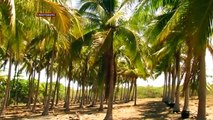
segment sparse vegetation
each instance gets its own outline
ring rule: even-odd
[[[155,87],[151,86],[143,87],[139,86],[141,87],[138,87],[138,99],[147,98],[158,98],[162,97],[163,89],[163,87]]]

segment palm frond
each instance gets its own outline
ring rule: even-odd
[[[175,34],[179,34],[178,33],[185,28],[183,28],[183,24],[184,22],[182,21],[187,19],[185,17],[188,13],[187,8],[189,4],[187,1],[185,2],[183,2],[181,6],[177,9],[171,18],[163,29],[160,33],[157,38],[158,40],[158,41],[162,42],[166,40],[171,39],[169,38]]]
[[[76,38],[74,39],[77,39],[81,37],[83,37],[84,33],[84,25],[87,23],[83,20],[86,20],[84,18],[80,16],[81,15],[76,12],[78,11],[73,11],[72,10],[70,11],[71,19],[72,26],[70,27],[72,27],[71,31],[72,35]]]
[[[195,52],[198,53],[200,52],[200,50],[206,42],[210,36],[212,32],[212,28],[211,24],[213,16],[213,8],[212,10],[213,5],[213,1],[209,0],[207,0],[207,1],[203,3],[204,2],[196,1],[191,1],[191,3],[189,7],[191,14],[191,18],[192,22],[191,24],[192,28],[192,32],[191,35],[192,35],[194,40],[194,44],[196,48]],[[192,7],[196,5],[199,7]]]
[[[94,13],[88,12],[84,12],[84,14],[83,15],[88,19],[91,21],[93,22],[91,23],[100,23],[101,21],[98,15]]]
[[[144,61],[143,61],[141,56],[140,53],[137,53],[137,54],[134,60],[133,59],[133,63],[138,70],[138,75],[143,78],[144,78],[145,80],[148,75],[146,67]]]
[[[213,48],[210,44],[209,42],[207,45],[207,47],[210,52],[213,58]]]
[[[9,26],[10,26],[11,31],[14,36],[16,33],[16,18],[15,5],[15,1],[13,0],[3,0],[0,5],[0,10],[2,14],[3,19],[4,17],[5,23]]]
[[[108,25],[115,24],[118,19],[123,15],[123,12],[119,11],[117,12],[109,19],[108,20],[105,24],[106,25]]]
[[[79,11],[80,15],[81,14],[85,13],[87,10],[91,10],[92,11],[97,10],[98,2],[96,1],[88,1],[84,3],[83,4],[80,8]]]
[[[102,52],[108,48],[109,48],[109,42],[107,41],[111,41],[106,39],[109,37],[110,32],[112,32],[112,31],[110,28],[109,30],[101,32],[99,32],[95,33],[92,37],[93,41],[93,49],[99,50],[98,49],[102,51]]]
[[[135,0],[123,0],[122,3],[121,3],[119,8],[118,11],[123,8],[126,4],[131,4],[135,2]]]
[[[148,29],[145,31],[145,36],[148,40],[150,43],[156,44],[158,42],[156,41],[155,41],[157,37],[162,30],[166,25],[167,23],[171,18],[174,13],[173,10],[172,12],[168,12],[164,14],[157,17],[156,16],[156,20],[155,21],[157,22],[152,22]]]
[[[34,37],[31,41],[27,47],[28,48],[30,49],[28,50],[33,49],[34,49],[36,45],[46,37],[47,37],[47,33],[43,32],[42,31],[39,35]]]
[[[66,34],[68,31],[71,25],[70,17],[69,13],[66,8],[59,4],[45,0],[40,0],[41,3],[44,7],[45,5],[46,10],[45,8],[45,12],[54,13],[56,14],[56,16],[51,18],[50,20],[53,25],[54,23],[54,25],[57,29],[57,30],[63,34]],[[44,11],[40,11],[41,13]]]
[[[138,44],[137,40],[138,40],[135,33],[133,33],[135,32],[124,27],[118,27],[116,31],[116,37],[121,40],[118,40],[123,43],[126,43],[122,45],[126,46],[126,54],[129,56],[133,56],[133,58],[134,58],[138,50]]]
[[[118,1],[116,0],[101,0],[101,4],[105,10],[108,14],[111,14],[115,12],[115,8],[117,7],[118,3]]]

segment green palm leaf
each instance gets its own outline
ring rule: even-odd
[[[123,12],[119,11],[115,13],[106,23],[106,25],[110,25],[115,24],[118,19],[123,15]]]
[[[160,33],[157,38],[158,40],[158,41],[162,42],[169,39],[175,34],[176,34],[180,31],[184,29],[183,26],[182,28],[184,22],[182,21],[186,21],[185,17],[184,17],[187,13],[188,15],[187,11],[187,7],[189,3],[186,1],[187,2],[183,2],[181,6],[179,7],[171,18],[163,29]]]
[[[79,11],[81,14],[85,12],[87,11],[85,10],[87,10],[96,11],[94,10],[100,11],[100,10],[104,11],[104,9],[100,6],[99,5],[98,1],[94,0],[91,0],[86,2],[80,7]]]
[[[63,34],[66,34],[71,26],[70,16],[69,13],[66,8],[59,4],[45,0],[40,0],[40,2],[45,8],[45,10],[43,11],[38,11],[40,12],[55,13],[56,15],[56,16],[51,18],[50,20],[53,25],[54,23],[54,25],[57,29],[57,30]]]
[[[15,35],[16,31],[16,18],[15,5],[14,0],[4,0],[0,2],[1,4],[0,3],[0,8],[2,15],[2,16],[4,19],[6,24],[9,25],[12,33],[13,34]]]

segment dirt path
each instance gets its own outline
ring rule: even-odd
[[[133,106],[133,102],[126,103],[122,104],[116,104],[114,105],[113,114],[113,118],[116,120],[179,120],[180,118],[180,114],[174,114],[172,113],[172,109],[169,109],[165,104],[161,102],[161,98],[149,98],[145,99],[141,99],[137,101],[137,106]],[[22,109],[23,111],[16,112],[17,114],[11,112],[16,110],[11,110],[10,114],[6,115],[4,119],[10,119],[12,118],[24,120],[70,120],[73,118],[79,118],[82,120],[103,120],[105,116],[106,112],[106,105],[103,112],[99,112],[97,107],[99,106],[82,109],[77,108],[77,106],[71,106],[72,109],[71,109],[69,113],[64,113],[62,108],[56,108],[54,112],[50,110],[50,115],[46,116],[41,116],[41,114],[42,110],[38,110],[37,114],[32,114],[32,113]],[[190,119],[194,120],[197,113],[197,103],[198,103],[197,99],[194,99],[190,100],[190,113],[191,111]],[[213,120],[213,98],[208,98],[207,101],[207,120]],[[183,100],[181,100],[181,109],[183,104]],[[78,112],[77,114],[75,113]]]

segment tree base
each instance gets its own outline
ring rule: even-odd
[[[92,104],[87,107],[94,107],[96,106]]]
[[[46,112],[42,112],[42,116],[47,116],[48,114],[48,112],[44,111]]]
[[[112,115],[110,116],[107,115],[104,119],[105,120],[113,120]]]
[[[173,110],[173,113],[180,113],[180,110]]]
[[[190,111],[183,110],[181,113],[181,118],[184,119],[189,118],[190,112]]]
[[[170,106],[168,105],[172,102],[166,101],[163,102],[167,105],[168,108]]]
[[[167,105],[171,108],[174,108],[175,103],[171,102]]]

